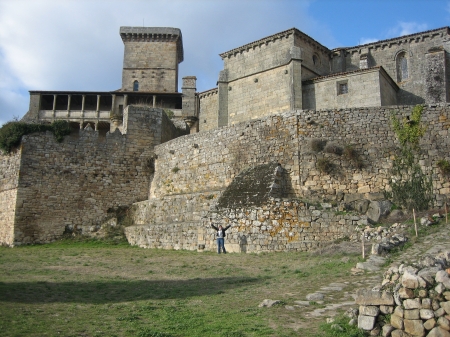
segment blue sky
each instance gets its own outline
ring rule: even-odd
[[[79,90],[110,91],[120,88],[123,51],[123,45],[119,35],[119,26],[159,26],[174,27],[182,29],[184,48],[184,60],[180,65],[180,77],[191,75],[197,76],[197,91],[203,91],[214,87],[223,64],[218,54],[295,26],[328,48],[351,46],[442,27],[450,25],[450,1],[438,0],[304,0],[126,0],[0,0],[0,125],[15,117],[21,118],[28,110],[29,90]]]

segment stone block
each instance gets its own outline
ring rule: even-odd
[[[403,305],[405,309],[421,309],[421,303],[420,299],[416,298],[414,299],[407,299],[403,301]]]
[[[400,317],[394,314],[395,315],[391,315],[391,318],[390,323],[394,328],[402,330],[404,326],[404,322],[403,318]]]
[[[374,317],[378,316],[378,315],[380,311],[379,307],[375,306],[360,306],[359,309],[359,314],[361,315],[370,316],[374,316]]]
[[[359,315],[358,318],[358,328],[365,330],[372,330],[374,327],[376,319],[377,318],[373,316],[369,316]]]
[[[405,319],[404,322],[404,329],[406,333],[408,333],[413,336],[421,336],[419,337],[425,336],[425,331],[422,320],[411,320]]]
[[[385,305],[394,306],[394,299],[392,293],[387,292],[383,291],[382,292],[378,291],[373,291],[369,289],[357,289],[355,303],[359,305]]]
[[[420,318],[419,311],[419,309],[411,309],[409,310],[405,310],[404,313],[404,318],[410,320],[416,320]]]
[[[435,327],[428,333],[427,337],[450,337],[450,333],[447,331],[439,327]]]

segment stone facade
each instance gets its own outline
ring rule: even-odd
[[[329,49],[295,28],[273,35],[221,54],[225,66],[219,75],[218,88],[218,107],[211,106],[204,100],[207,96],[199,95],[200,103],[199,120],[214,113],[218,115],[217,126],[231,125],[242,121],[260,118],[275,113],[298,109],[319,109],[386,106],[401,104],[410,105],[428,103],[448,102],[450,86],[449,57],[450,47],[448,27],[442,28],[348,48]],[[199,131],[211,130],[210,126],[199,123]]]

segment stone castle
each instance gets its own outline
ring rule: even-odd
[[[421,141],[421,167],[432,174],[435,205],[442,206],[450,194],[450,182],[437,168],[438,160],[449,160],[450,95],[450,31],[447,27],[353,47],[329,49],[295,28],[281,32],[221,54],[225,66],[218,76],[217,88],[196,93],[196,76],[182,78],[182,93],[178,92],[178,64],[184,60],[181,30],[173,28],[120,27],[120,34],[125,48],[121,89],[109,92],[30,91],[30,108],[23,121],[38,123],[48,123],[58,119],[68,120],[73,131],[62,143],[57,143],[51,133],[24,136],[20,147],[0,157],[0,243],[9,246],[53,241],[68,232],[95,233],[102,225],[114,218],[119,210],[126,209],[134,224],[125,229],[129,243],[147,247],[209,250],[214,249],[214,237],[209,226],[209,217],[216,223],[232,224],[227,241],[230,251],[247,252],[292,250],[306,250],[344,236],[351,236],[357,226],[366,224],[373,216],[364,215],[368,210],[381,212],[392,163],[398,143],[391,126],[390,115],[393,110],[406,117],[415,104],[424,104],[423,121],[428,127]],[[314,149],[315,142],[334,150],[350,146],[359,154],[359,165],[335,151]],[[352,204],[362,215],[337,214],[331,208],[341,203]],[[324,173],[317,165],[323,158],[331,162],[334,170]]]

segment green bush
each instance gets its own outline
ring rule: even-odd
[[[437,166],[438,166],[440,170],[443,175],[450,175],[450,165],[449,161],[445,160],[440,160],[437,162]]]
[[[53,122],[52,124],[30,124],[17,121],[10,121],[3,125],[0,129],[0,149],[5,153],[10,153],[13,148],[19,146],[22,138],[22,136],[37,132],[52,131],[57,141],[60,142],[63,140],[64,136],[70,134],[70,127],[67,121],[58,120]]]

